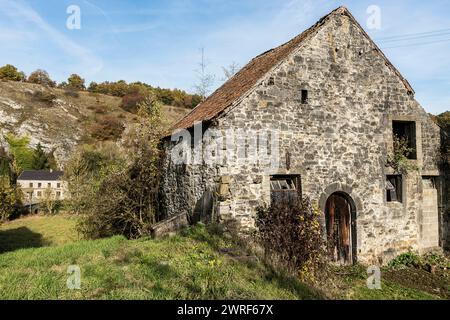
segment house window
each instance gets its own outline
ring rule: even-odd
[[[393,121],[393,135],[399,139],[406,141],[408,147],[412,151],[407,155],[408,159],[416,160],[417,158],[416,135],[416,123],[412,121]]]
[[[401,175],[389,175],[386,179],[386,196],[387,202],[398,202],[402,203],[403,201],[403,180]]]
[[[308,90],[302,90],[301,93],[301,103],[303,104],[307,104],[308,102]]]
[[[29,187],[32,188],[33,188],[33,183],[29,183]]]
[[[61,184],[59,183],[57,183],[57,188],[61,188]]]
[[[290,204],[296,203],[301,195],[301,180],[299,175],[277,175],[271,177],[270,185],[271,189],[271,199],[272,203],[279,202],[286,202]]]
[[[56,192],[56,197],[59,198],[61,197],[61,192],[57,191],[59,192]]]
[[[41,188],[42,187],[42,183],[38,183],[38,188]]]
[[[48,183],[47,186],[49,188],[51,188],[51,183]]]
[[[41,197],[42,196],[42,192],[40,191],[38,191],[37,194],[38,197]]]

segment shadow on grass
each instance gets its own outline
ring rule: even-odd
[[[21,227],[15,229],[0,231],[0,253],[3,253],[28,248],[36,248],[46,246],[47,242],[44,240],[42,234],[36,233],[25,227]]]
[[[324,295],[317,290],[301,282],[295,277],[281,272],[277,272],[273,270],[273,268],[266,264],[265,265],[269,270],[265,276],[267,280],[276,281],[279,287],[296,293],[297,296],[301,297],[302,300],[323,300],[328,299]]]

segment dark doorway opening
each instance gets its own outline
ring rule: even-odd
[[[325,209],[327,236],[327,246],[330,258],[334,262],[341,265],[349,265],[357,263],[357,252],[356,217],[356,208],[353,201],[350,196],[344,193],[334,193],[328,198]]]

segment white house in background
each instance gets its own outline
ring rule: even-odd
[[[67,196],[67,183],[62,180],[64,173],[61,171],[56,171],[52,170],[48,171],[33,171],[25,171],[20,174],[17,181],[24,194],[24,202],[27,204],[35,204],[40,202],[42,198],[46,196],[47,190],[50,190],[52,197],[56,200],[64,200]]]

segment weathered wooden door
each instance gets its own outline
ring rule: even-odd
[[[357,235],[353,235],[354,231],[352,217],[353,216],[351,203],[343,196],[339,194],[334,194],[327,200],[325,215],[326,213],[326,222],[328,246],[329,255],[333,262],[343,265],[353,264],[354,260],[354,242],[352,237]]]

